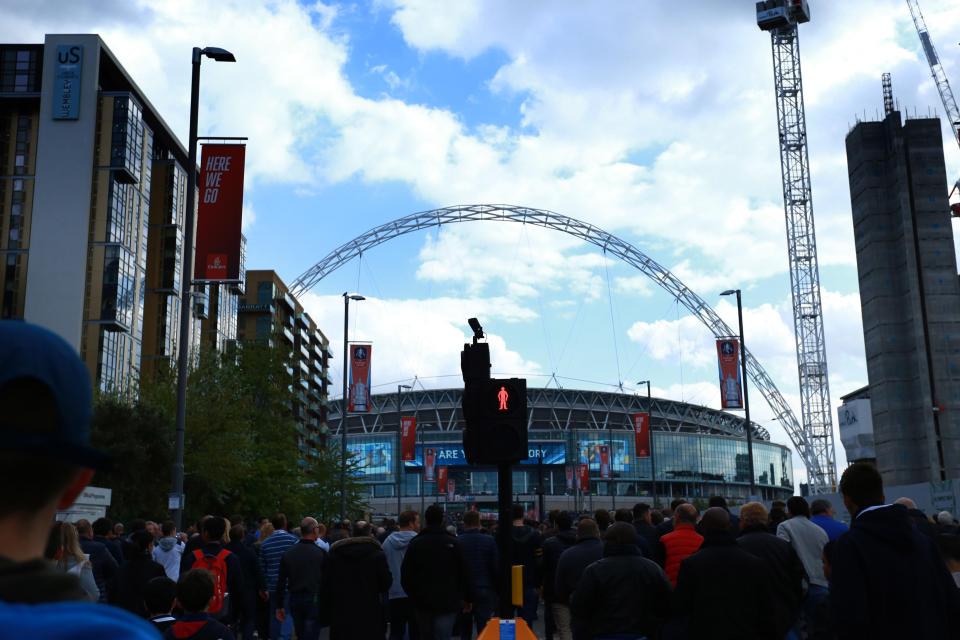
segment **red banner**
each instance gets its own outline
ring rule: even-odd
[[[440,466],[437,470],[437,494],[441,495],[447,492],[447,484],[448,480],[447,475],[448,475],[446,466]]]
[[[601,478],[608,479],[611,477],[610,454],[610,449],[609,445],[599,445],[600,469],[600,474]]]
[[[401,437],[402,461],[414,461],[416,456],[415,450],[416,438],[416,417],[401,417]]]
[[[371,366],[372,344],[349,344],[350,368],[348,393],[349,399],[348,412],[355,413],[366,413],[372,410],[370,401],[371,381]]]
[[[447,501],[454,501],[456,496],[456,484],[454,479],[450,478],[447,481]]]
[[[589,464],[579,464],[579,473],[578,477],[580,490],[585,493],[589,493],[590,489],[589,472]]]
[[[716,341],[717,347],[719,376],[721,391],[721,409],[743,409],[741,374],[739,363],[740,346],[739,340],[735,338],[723,338]]]
[[[434,471],[436,453],[434,448],[426,448],[424,451],[424,482],[430,482],[434,481],[435,474]]]
[[[649,413],[637,413],[633,415],[635,439],[635,454],[637,458],[645,458],[650,457],[650,441],[649,418]]]
[[[573,465],[565,465],[566,481],[566,485],[568,490],[574,490],[575,486],[574,469]]]
[[[195,280],[218,281],[236,281],[240,279],[240,268],[245,146],[237,144],[205,144],[202,149],[194,274]]]

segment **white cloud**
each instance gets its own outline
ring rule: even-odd
[[[526,321],[535,318],[533,312],[519,307],[510,299],[470,299],[436,298],[428,301],[384,299],[369,297],[364,301],[352,304],[350,310],[350,340],[374,342],[373,361],[374,388],[377,393],[392,392],[398,382],[407,382],[415,377],[427,388],[456,387],[463,386],[459,376],[460,352],[470,338],[465,331],[465,318],[472,315],[483,317],[486,322],[503,321],[507,322]],[[542,373],[541,365],[525,358],[500,335],[487,333],[494,373]],[[324,296],[308,293],[301,298],[301,303],[320,327],[341,327],[343,322],[343,300],[341,296]],[[342,335],[338,332],[328,335],[333,353],[342,353]],[[342,370],[338,359],[335,367],[339,376]]]

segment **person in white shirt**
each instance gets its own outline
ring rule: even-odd
[[[791,518],[777,525],[777,536],[789,542],[799,557],[807,575],[808,583],[808,590],[802,606],[802,611],[795,630],[799,634],[828,594],[828,582],[824,573],[822,555],[829,538],[825,530],[810,520],[810,506],[803,497],[793,496],[787,502],[787,510]]]

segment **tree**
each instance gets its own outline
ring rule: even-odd
[[[301,460],[297,445],[297,425],[292,409],[295,397],[288,353],[262,343],[241,343],[232,353],[222,354],[210,349],[201,352],[189,374],[185,434],[185,465],[186,523],[208,514],[267,515],[279,510],[291,516],[317,515],[327,520],[339,512],[339,452],[321,450],[319,460]],[[101,483],[114,489],[111,516],[164,518],[172,465],[176,410],[175,375],[171,369],[151,377],[131,397],[100,396],[96,403],[94,425],[94,441],[116,459],[114,471],[103,475]],[[360,498],[363,488],[358,481],[358,460],[348,462],[348,500],[353,514],[364,507]]]
[[[312,515],[322,522],[333,522],[340,516],[340,471],[343,466],[338,440],[332,440],[328,446],[320,451],[318,459],[307,466],[304,502],[305,513]],[[363,499],[363,486],[360,482],[361,466],[360,458],[355,454],[349,454],[346,469],[347,518],[355,519],[369,507]]]
[[[142,402],[133,402],[118,395],[99,395],[96,402],[91,424],[92,445],[111,455],[112,467],[97,473],[92,484],[112,488],[110,512],[114,518],[125,519],[167,513],[166,498],[170,484],[170,471],[173,459],[173,424],[163,412],[156,407]]]

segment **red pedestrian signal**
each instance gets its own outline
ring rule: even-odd
[[[507,411],[509,410],[508,406],[509,394],[505,386],[501,386],[499,392],[497,396],[499,403],[498,411]]]

